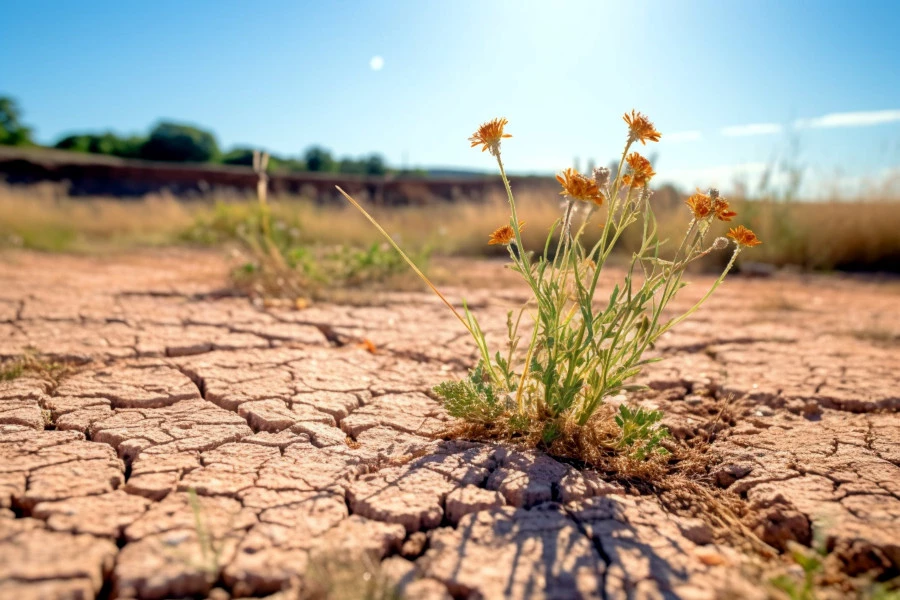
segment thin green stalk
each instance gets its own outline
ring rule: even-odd
[[[560,252],[566,242],[564,240],[568,240],[569,229],[571,225],[570,221],[574,203],[574,199],[569,199],[567,203],[562,224],[561,229],[553,262],[553,268],[556,269],[558,261],[560,257]]]
[[[516,393],[516,403],[519,416],[525,414],[523,393],[526,381],[530,371],[531,360],[535,349],[539,330],[539,319],[535,318],[531,341],[530,341],[527,354],[525,360],[523,371]]]
[[[731,258],[722,273],[713,284],[704,296],[694,305],[687,311],[680,316],[672,320],[663,327],[659,332],[657,336],[661,335],[696,312],[700,307],[712,294],[724,280],[726,276],[733,266],[741,250],[741,246],[736,246],[735,250]]]
[[[513,229],[517,246],[519,250],[519,254],[523,269],[523,273],[533,289],[535,284],[531,270],[530,260],[522,242],[521,231],[517,214],[516,205],[509,181],[506,175],[502,160],[498,151],[495,155],[508,198],[511,212],[511,225]]]
[[[414,271],[439,298],[452,312],[472,336],[476,336],[473,330],[467,322],[421,270],[415,264],[386,231],[381,226],[359,203],[343,190],[340,186],[336,186],[337,190],[356,208],[371,222],[382,235],[393,247]]]

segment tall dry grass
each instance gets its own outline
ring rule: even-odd
[[[178,233],[190,227],[203,207],[183,203],[171,196],[161,195],[148,196],[139,200],[120,200],[112,198],[70,198],[53,185],[35,185],[27,187],[0,186],[0,245],[48,251],[72,251],[81,252],[104,251],[119,247],[123,248],[172,244],[177,238]]]
[[[182,201],[167,195],[148,196],[138,201],[107,198],[70,198],[52,186],[13,187],[0,185],[0,245],[55,251],[87,251],[183,243],[219,244],[235,239],[235,232],[253,218],[258,205],[254,197]],[[797,202],[733,200],[731,205],[738,211],[741,223],[753,229],[764,243],[745,259],[780,266],[794,265],[802,269],[900,272],[900,199],[896,198]],[[503,253],[486,242],[491,232],[509,220],[506,198],[498,196],[483,203],[436,203],[401,208],[371,207],[371,213],[411,251],[429,250],[437,254],[461,256],[491,256]],[[381,241],[378,232],[350,206],[322,205],[300,197],[270,197],[269,201],[275,225],[294,236],[298,243],[367,247]],[[543,233],[560,215],[559,197],[523,191],[518,193],[519,217],[527,223],[522,240],[529,249],[543,248]],[[662,239],[680,240],[686,212],[682,196],[664,187],[653,196]],[[590,227],[584,236],[587,243],[594,241],[601,228]],[[637,241],[625,237],[621,246],[625,252],[634,250]],[[724,234],[728,227],[720,223],[716,235]]]
[[[808,270],[831,270],[900,272],[900,203],[895,199],[857,201],[795,202],[791,203],[744,201],[735,204],[741,217],[765,242],[756,249],[754,260],[779,266],[793,265]]]

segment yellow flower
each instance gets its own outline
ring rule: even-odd
[[[627,164],[631,168],[632,173],[623,177],[623,182],[627,185],[634,187],[644,187],[656,173],[654,172],[650,163],[647,159],[636,152],[632,152],[626,159]]]
[[[694,214],[695,219],[700,220],[706,217],[712,213],[713,207],[710,196],[703,193],[698,189],[696,194],[689,197],[685,202]]]
[[[490,235],[488,245],[505,245],[509,244],[515,240],[515,233],[513,229],[510,225],[506,225],[499,228]],[[519,221],[519,228],[521,232],[526,227],[524,221]]]
[[[734,228],[731,228],[728,233],[728,237],[731,237],[738,245],[742,246],[751,247],[759,245],[762,243],[752,231],[741,225]]]
[[[623,117],[629,128],[629,142],[639,141],[645,146],[647,140],[655,142],[659,141],[661,135],[655,128],[653,124],[646,116],[639,112],[632,110],[630,115],[626,112]]]
[[[569,168],[556,176],[557,181],[562,185],[563,191],[559,194],[581,201],[589,201],[594,202],[597,206],[602,205],[604,199],[600,191],[597,181],[592,178],[589,178],[579,173],[575,169]]]
[[[482,144],[482,151],[490,150],[495,156],[499,154],[501,138],[506,138],[513,137],[509,134],[504,134],[504,128],[508,123],[507,119],[503,118],[497,118],[490,121],[483,123],[473,135],[469,139],[472,148]]]

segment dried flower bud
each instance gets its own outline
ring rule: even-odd
[[[598,186],[599,187],[603,188],[607,186],[609,182],[611,174],[610,169],[606,167],[598,167],[593,170],[593,177]]]
[[[728,245],[728,240],[724,237],[717,237],[714,241],[712,245],[712,249],[717,250],[725,249]]]

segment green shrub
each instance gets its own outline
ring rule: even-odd
[[[141,157],[150,160],[174,162],[208,162],[217,158],[219,154],[218,144],[213,134],[192,126],[166,122],[162,122],[155,127],[141,149]]]

